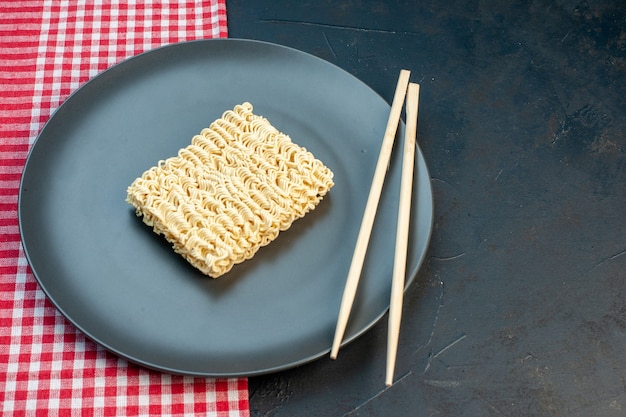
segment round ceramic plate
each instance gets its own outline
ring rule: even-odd
[[[291,48],[255,41],[216,38],[166,46],[129,59],[98,75],[70,96],[45,125],[31,151],[24,170],[19,199],[19,219],[24,248],[34,274],[44,292],[64,316],[90,338],[116,354],[147,367],[171,373],[204,376],[249,376],[283,370],[318,358],[330,351],[340,302],[390,108],[382,98],[355,77],[328,62]],[[132,207],[125,202],[127,186],[142,172],[189,144],[191,137],[236,104],[251,101],[255,111],[310,151],[334,171],[336,184],[318,207],[245,262],[217,280],[202,276],[137,218]],[[400,152],[394,150],[344,344],[356,339],[386,313],[389,303],[400,177]],[[422,154],[417,152],[406,285],[412,281],[424,257],[432,229],[433,205],[429,174]]]

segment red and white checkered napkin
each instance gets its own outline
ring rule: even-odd
[[[17,200],[20,177],[29,147],[53,110],[73,91],[90,78],[122,59],[165,44],[195,39],[227,36],[225,0],[154,1],[144,0],[81,2],[68,0],[0,0],[0,414],[4,416],[19,415],[182,415],[249,416],[247,379],[220,379],[181,377],[152,371],[133,365],[88,340],[58,313],[42,292],[31,273],[21,249],[17,215]]]

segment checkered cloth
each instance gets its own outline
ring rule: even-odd
[[[52,112],[72,92],[89,79],[122,59],[165,44],[195,39],[227,36],[225,0],[152,1],[148,0],[115,0],[80,2],[68,0],[0,0],[0,412],[1,416],[24,415],[48,416],[101,415],[182,415],[249,416],[247,379],[211,379],[174,376],[144,369],[115,356],[89,340],[60,315],[44,295],[31,273],[21,248],[17,216],[17,200],[20,178],[29,147]]]

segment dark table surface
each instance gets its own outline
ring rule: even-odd
[[[622,1],[420,1],[252,1],[232,0],[227,3],[230,37],[259,39],[294,47],[329,61],[355,75],[391,103],[399,70],[411,69],[413,81],[421,84],[418,139],[429,166],[435,201],[435,222],[430,248],[420,273],[406,292],[395,384],[387,389],[384,384],[387,326],[386,317],[364,336],[342,349],[336,361],[324,358],[292,370],[250,379],[251,416],[625,416],[626,412],[626,74],[626,7]]]

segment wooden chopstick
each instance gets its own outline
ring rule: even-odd
[[[410,215],[414,160],[416,148],[416,138],[418,111],[419,95],[420,88],[419,84],[409,83],[406,104],[406,124],[399,205],[395,252],[388,329],[386,380],[386,386],[392,386],[400,330],[408,244],[408,236]]]
[[[374,220],[392,150],[409,81],[410,71],[406,70],[401,70],[397,84],[384,136],[367,202],[355,248],[342,299],[330,357],[336,359],[346,328],[351,309],[353,304]]]

